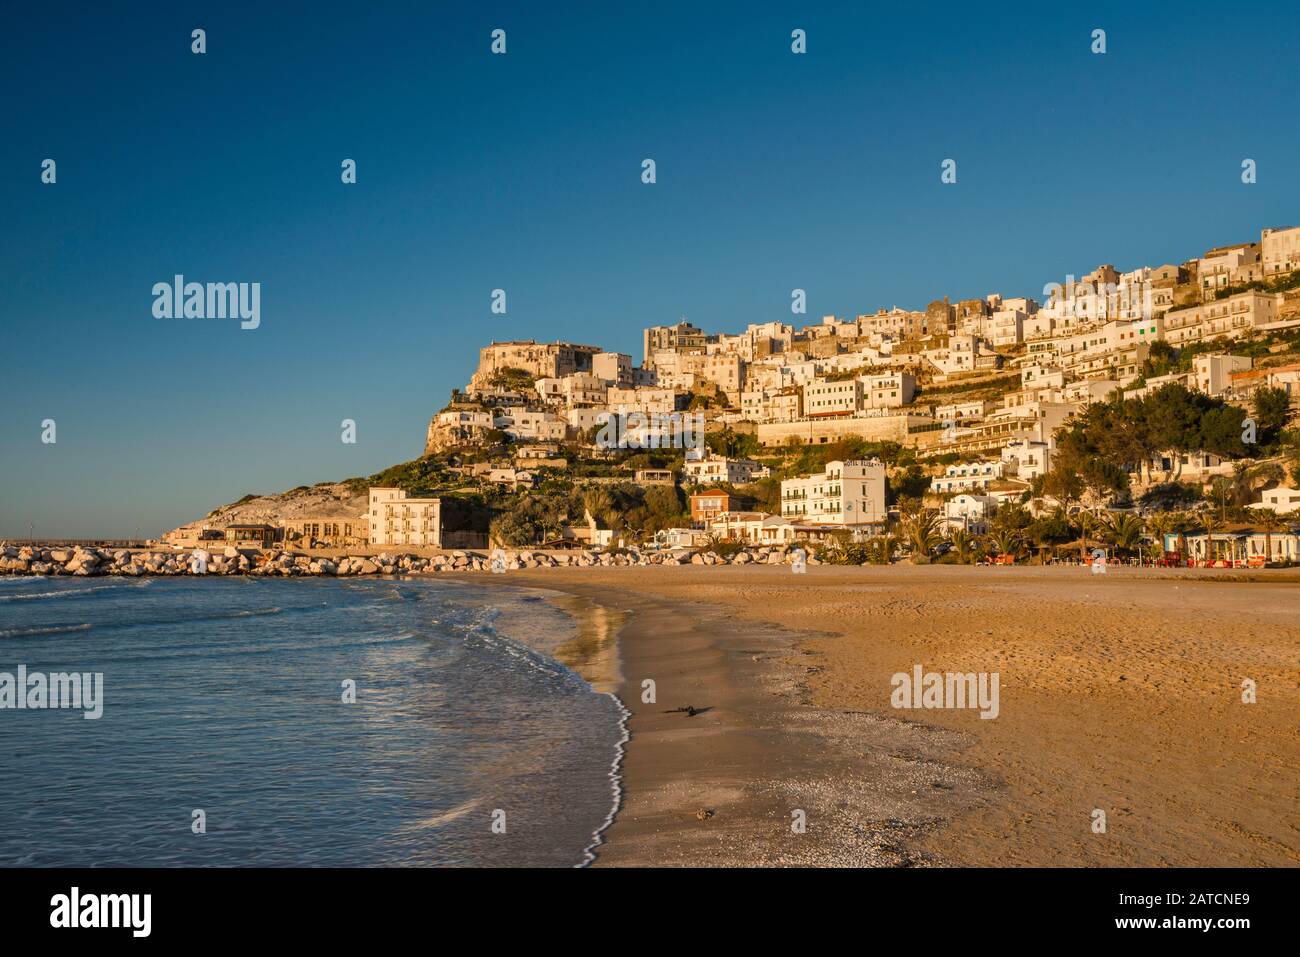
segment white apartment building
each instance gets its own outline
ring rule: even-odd
[[[540,397],[547,402],[561,403],[570,408],[582,406],[604,405],[609,385],[607,381],[598,375],[582,373],[562,377],[546,377],[537,379],[533,385]]]
[[[1245,243],[1209,250],[1205,256],[1197,260],[1197,276],[1203,297],[1207,298],[1219,289],[1252,281],[1262,278],[1262,268],[1260,264],[1260,249],[1257,244]]]
[[[767,477],[770,473],[769,469],[752,460],[721,457],[710,457],[693,461],[689,459],[684,463],[683,472],[684,482],[692,484],[704,484],[729,483],[734,485],[745,484]]]
[[[441,543],[440,498],[410,498],[402,489],[372,486],[369,490],[369,503],[368,516],[371,545],[402,545],[436,547]]]
[[[1075,335],[1057,336],[1028,343],[1028,352],[1031,360],[1039,364],[1057,367],[1062,371],[1077,376],[1091,376],[1115,374],[1123,381],[1135,378],[1138,366],[1145,357],[1150,343],[1164,337],[1162,333],[1168,317],[1129,321],[1113,321]]]
[[[808,524],[848,527],[881,524],[886,521],[885,490],[885,466],[878,461],[835,461],[827,462],[825,472],[781,481],[782,518]]]
[[[864,384],[861,379],[830,381],[820,379],[803,386],[803,407],[805,416],[812,418],[831,416],[850,416],[863,408]]]
[[[1252,366],[1252,358],[1218,353],[1194,355],[1191,379],[1191,386],[1210,396],[1217,396],[1228,390],[1232,383],[1232,373],[1250,370]]]
[[[523,407],[508,407],[494,418],[494,428],[504,431],[515,441],[563,441],[567,433],[567,419],[548,411],[533,411]]]
[[[1029,364],[1021,369],[1021,389],[1062,388],[1065,383],[1065,375],[1062,369]]]
[[[962,493],[943,503],[942,513],[945,527],[950,528],[959,528],[974,534],[983,534],[987,529],[988,520],[996,510],[998,500],[991,496],[976,495]]]
[[[986,346],[979,336],[954,334],[948,337],[946,348],[930,349],[922,352],[921,356],[943,374],[948,375],[973,372],[981,368],[996,368],[1000,360],[1000,356]]]
[[[976,421],[981,420],[998,406],[990,400],[974,400],[972,401],[935,406],[933,414],[935,419],[942,422],[951,421]]]
[[[1004,308],[994,312],[989,321],[990,333],[994,346],[1010,346],[1022,342],[1024,337],[1024,324],[1027,318],[1025,313],[1017,309],[1008,309]]]
[[[1022,336],[1024,340],[1040,339],[1051,336],[1057,327],[1052,314],[1040,312],[1035,315],[1027,318],[1022,324]]]
[[[1276,321],[1278,296],[1252,290],[1186,308],[1168,311],[1163,317],[1164,333],[1163,338],[1175,347],[1217,337],[1235,338],[1248,333],[1252,328],[1267,325]]]
[[[606,402],[610,411],[628,413],[639,412],[645,414],[664,414],[676,411],[678,391],[673,387],[633,388],[610,387],[606,396]]]
[[[758,423],[775,422],[792,422],[801,417],[802,397],[799,388],[788,387],[783,389],[751,389],[742,393],[741,408],[741,419]]]
[[[916,378],[909,373],[893,372],[895,373],[876,374],[859,377],[863,384],[863,400],[865,407],[875,409],[894,408],[909,404],[914,400]]]
[[[931,491],[937,494],[945,494],[953,492],[987,489],[990,484],[1001,479],[1004,474],[1004,462],[983,462],[951,465],[946,470],[944,476],[932,479],[931,484]]]
[[[1027,481],[1050,472],[1052,452],[1051,442],[1025,438],[1013,440],[1004,446],[1000,455],[1005,474]]]
[[[584,433],[593,427],[602,425],[609,418],[609,411],[602,407],[569,408],[565,415],[566,422],[569,427],[580,433]]]
[[[889,373],[864,375],[851,379],[833,381],[817,379],[803,387],[803,414],[810,418],[837,416],[851,416],[869,409],[897,408],[911,403],[915,395],[915,377],[909,373]]]
[[[602,352],[592,356],[592,376],[612,385],[629,387],[634,385],[634,375],[631,357],[625,354]]]
[[[1262,230],[1260,247],[1261,255],[1261,265],[1265,276],[1272,277],[1300,269],[1300,226],[1282,229],[1268,228]]]

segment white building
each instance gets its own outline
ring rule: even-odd
[[[622,413],[665,414],[677,411],[678,393],[673,387],[638,387],[632,388],[612,387],[607,391],[606,400],[609,410]]]
[[[987,529],[988,520],[996,510],[998,500],[991,496],[976,495],[962,493],[943,503],[943,520],[946,527],[955,529],[959,528],[974,534],[983,534]]]
[[[1006,444],[1001,451],[1001,460],[1004,467],[1004,474],[1014,476],[1025,481],[1047,474],[1050,470],[1052,453],[1051,442],[1031,439],[1017,439]]]
[[[894,408],[909,404],[914,400],[916,378],[910,373],[895,372],[883,374],[873,374],[860,377],[863,387],[863,400],[865,407],[874,409]]]
[[[563,441],[567,433],[568,419],[547,411],[533,411],[520,406],[505,409],[494,420],[495,427],[505,432],[515,441]]]
[[[986,489],[990,484],[1001,479],[1004,473],[1004,462],[982,462],[952,465],[947,468],[944,476],[931,480],[931,491],[938,494],[944,494],[957,491],[980,490]]]
[[[441,541],[440,498],[410,498],[405,491],[396,488],[372,487],[369,491],[369,506],[370,545],[388,545],[439,546]]]
[[[1226,391],[1232,383],[1231,373],[1246,371],[1252,368],[1252,359],[1246,357],[1217,353],[1194,355],[1192,381],[1193,387],[1210,396],[1217,396]]]
[[[1260,247],[1262,268],[1265,275],[1271,277],[1300,269],[1300,226],[1282,229],[1267,228],[1262,231]]]
[[[688,460],[684,463],[683,474],[685,483],[700,484],[708,484],[727,483],[735,485],[746,484],[768,476],[771,473],[769,469],[752,460],[721,457],[709,457],[696,460]]]
[[[833,416],[850,416],[863,408],[863,381],[856,379],[829,381],[819,379],[804,386],[803,393],[803,409],[806,416],[813,418]]]
[[[635,386],[635,379],[631,357],[624,354],[604,352],[598,353],[592,357],[592,375],[612,385],[627,387]]]
[[[823,473],[781,481],[782,517],[788,520],[817,525],[854,526],[881,524],[886,521],[885,488],[885,466],[878,461],[829,461]]]
[[[1262,501],[1251,506],[1255,508],[1270,509],[1282,515],[1294,514],[1300,507],[1300,490],[1288,487],[1279,487],[1266,490],[1262,493]]]

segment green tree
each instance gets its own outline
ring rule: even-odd
[[[1140,547],[1144,532],[1144,524],[1138,516],[1127,513],[1116,513],[1109,518],[1105,526],[1107,536],[1119,554],[1133,554]]]
[[[1214,533],[1224,527],[1225,523],[1223,519],[1208,511],[1201,514],[1198,518],[1198,523],[1206,536],[1206,553],[1207,561],[1214,562]]]
[[[954,528],[949,531],[948,538],[952,545],[958,561],[962,564],[969,564],[973,556],[976,542],[975,537],[965,529],[959,528]]]
[[[1254,523],[1265,529],[1265,558],[1267,562],[1273,560],[1272,539],[1272,533],[1288,524],[1288,520],[1271,508],[1260,508],[1252,510]]]
[[[993,529],[987,537],[990,547],[1000,556],[1010,556],[1013,561],[1017,559],[1023,550],[1024,541],[1019,531],[1008,527]]]
[[[1276,443],[1289,418],[1290,410],[1290,396],[1284,389],[1273,387],[1260,387],[1253,395],[1252,406],[1257,427],[1257,437],[1261,445],[1271,446]]]
[[[937,511],[929,509],[921,509],[905,523],[907,541],[912,549],[914,557],[919,557],[922,562],[927,562],[937,546],[942,539]]]

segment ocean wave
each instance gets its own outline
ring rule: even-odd
[[[120,590],[126,587],[132,587],[127,585],[106,584],[84,588],[64,589],[42,592],[0,596],[0,602],[10,602],[49,599],[56,599],[109,590]]]
[[[58,625],[38,627],[14,628],[0,630],[0,638],[12,638],[43,635],[89,631],[93,626],[88,623],[80,623],[73,625]]]
[[[265,608],[219,612],[177,617],[145,618],[136,618],[128,622],[116,623],[103,627],[124,628],[149,627],[161,625],[183,625],[197,622],[230,620],[275,615],[283,613],[283,608],[275,606]],[[304,608],[295,610],[309,610]]]

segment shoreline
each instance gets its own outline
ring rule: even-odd
[[[516,574],[491,584],[550,590],[617,611],[624,617],[617,643],[624,676],[616,696],[626,710],[629,733],[622,764],[622,801],[596,850],[595,866],[935,866],[944,863],[935,852],[922,848],[918,839],[997,789],[996,782],[945,759],[964,746],[960,736],[925,728],[892,715],[834,712],[812,706],[801,680],[802,642],[816,636],[770,625],[727,634],[725,608],[692,603],[693,622],[671,603],[641,591],[623,592],[567,575],[562,582],[550,574]],[[854,753],[852,741],[871,740],[879,753],[873,758]],[[655,701],[643,701],[643,680],[655,680]],[[690,705],[702,709],[694,717],[673,710]],[[795,831],[795,812],[803,818],[801,831]]]
[[[514,615],[495,619],[494,626],[500,634],[548,656],[586,681],[593,693],[607,695],[619,709],[618,736],[608,776],[611,792],[611,806],[602,823],[593,830],[590,841],[581,851],[583,860],[573,866],[580,869],[588,867],[597,861],[599,849],[606,843],[606,833],[613,824],[623,805],[625,792],[623,770],[627,746],[631,736],[629,724],[631,713],[618,693],[621,683],[621,662],[618,657],[618,637],[626,617],[581,595],[538,585],[495,580],[493,586],[519,592],[541,600],[562,614],[573,624],[574,635],[567,641],[540,649],[536,641],[520,635]],[[462,584],[470,584],[477,579],[441,577]],[[433,576],[411,576],[423,581]]]

